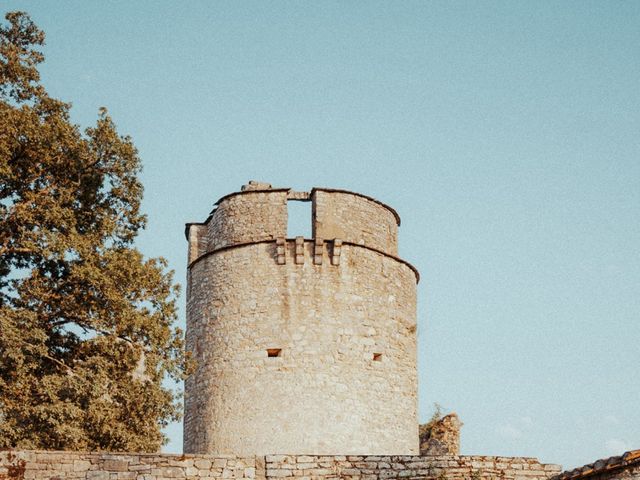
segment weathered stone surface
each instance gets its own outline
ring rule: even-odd
[[[209,455],[208,456],[194,455],[109,453],[55,452],[8,450],[0,453],[0,479],[21,480],[39,479],[132,480],[158,480],[178,478],[243,479],[256,479],[256,457],[245,457]],[[214,466],[222,463],[236,465],[236,468],[225,469]],[[264,458],[261,458],[262,474],[260,478],[264,478]]]
[[[366,478],[375,479],[425,479],[468,480],[472,478],[482,480],[513,480],[519,472],[523,472],[522,466],[526,465],[530,468],[526,480],[545,480],[559,472],[561,467],[554,465],[543,465],[537,462],[532,464],[529,458],[512,457],[456,456],[452,455],[442,456],[390,456],[380,455],[364,457],[360,456],[331,456],[297,456],[296,458],[305,462],[291,462],[291,456],[266,456],[266,470],[268,479],[275,471],[278,478],[290,476],[288,472],[292,472],[292,477],[299,478],[300,470],[304,475],[317,480],[330,480],[336,478],[346,478],[362,480]]]
[[[263,182],[256,181],[254,180],[250,180],[249,182],[241,187],[241,191],[263,190],[267,190],[272,189],[271,184]]]
[[[207,236],[206,251],[211,251],[225,246],[267,240],[273,240],[287,235],[287,190],[275,190],[271,192],[255,191],[248,191],[227,197],[221,201],[212,215],[207,227]]]
[[[204,478],[241,480],[284,479],[334,480],[338,478],[365,480],[393,479],[464,480],[474,479],[483,480],[545,480],[559,473],[560,467],[556,465],[544,465],[530,458],[443,456],[359,456],[275,455],[252,457],[221,456],[217,455],[107,454],[75,452],[45,452],[9,451],[0,453],[0,478],[35,480],[45,479],[126,480],[159,480],[179,478],[192,479]],[[617,477],[604,477],[598,480],[628,479],[633,477],[621,476]],[[215,466],[224,463],[226,467]],[[90,470],[82,470],[89,465]]]
[[[460,447],[460,429],[462,425],[456,413],[452,413],[443,417],[443,418],[432,424],[428,424],[420,425],[419,433],[420,437],[420,455],[458,455]]]
[[[394,255],[398,254],[398,220],[394,211],[382,204],[364,196],[351,192],[331,190],[313,189],[314,213],[314,229],[316,237],[328,239],[340,238],[344,241],[367,246]]]
[[[197,362],[197,371],[187,379],[185,387],[184,451],[190,453],[269,454],[273,452],[331,454],[417,454],[416,275],[410,266],[389,254],[396,253],[397,222],[393,212],[376,201],[348,192],[313,189],[312,196],[316,237],[330,239],[328,225],[341,225],[345,241],[340,248],[340,264],[330,260],[338,248],[335,240],[324,241],[322,249],[314,239],[285,240],[287,188],[244,192],[223,197],[207,226],[206,253],[191,263],[188,276],[187,323],[187,347]]]

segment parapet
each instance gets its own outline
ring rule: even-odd
[[[188,223],[185,231],[189,245],[189,260],[190,264],[205,254],[225,248],[287,237],[287,201],[312,202],[312,239],[332,240],[338,239],[343,242],[365,246],[395,257],[398,253],[397,234],[400,219],[395,210],[381,202],[365,195],[344,190],[324,188],[314,188],[309,192],[298,192],[288,188],[273,188],[270,184],[253,181],[242,187],[241,191],[228,194],[217,201],[205,223]]]
[[[392,255],[397,255],[398,251],[397,235],[400,218],[392,208],[370,197],[349,191],[323,188],[313,188],[311,195],[313,206],[313,232],[314,238],[323,238],[328,239],[339,238],[349,242],[370,247]]]
[[[287,194],[289,189],[249,189],[227,195],[216,202],[216,207],[211,214],[207,230],[207,239],[208,251],[215,250],[228,246],[274,239],[286,235],[287,227]]]

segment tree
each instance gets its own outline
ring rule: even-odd
[[[105,109],[100,110],[96,125],[83,131],[69,120],[70,105],[49,96],[41,84],[37,66],[45,59],[39,49],[44,43],[44,35],[24,12],[7,13],[7,24],[0,24],[0,447],[82,450],[157,451],[165,440],[160,428],[180,417],[179,396],[161,384],[165,378],[182,379],[188,364],[184,354],[182,332],[175,327],[177,289],[164,259],[145,259],[132,243],[147,220],[140,210],[143,188],[138,178],[141,167],[139,156],[129,136],[120,136]]]

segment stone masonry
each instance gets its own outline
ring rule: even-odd
[[[430,457],[408,456],[348,456],[274,455],[247,457],[212,455],[182,455],[125,453],[119,454],[46,451],[9,451],[0,452],[0,480],[58,480],[75,479],[98,480],[238,479],[259,480],[334,480],[338,479],[353,480],[402,479],[417,480],[545,480],[559,473],[560,467],[556,465],[544,465],[532,458],[524,458],[473,456],[452,456]]]
[[[395,210],[367,196],[341,190],[316,188],[309,192],[297,192],[254,182],[220,199],[204,224],[188,224],[189,260],[187,295],[187,345],[198,367],[185,384],[184,452],[188,453],[259,454],[418,454],[416,345],[416,298],[417,270],[397,256],[397,230],[400,220]],[[308,201],[312,203],[313,238],[287,238],[287,202]]]
[[[123,453],[98,453],[51,451],[32,451],[8,450],[0,452],[0,480],[34,480],[46,479],[51,480],[74,479],[101,480],[156,480],[180,478],[239,479],[261,480],[265,478],[264,459],[256,457],[246,457],[215,455],[190,455]]]
[[[419,426],[420,444],[420,455],[459,455],[460,451],[460,429],[462,425],[456,413],[451,413],[438,420]]]

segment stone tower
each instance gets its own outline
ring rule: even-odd
[[[205,222],[188,224],[185,231],[189,244],[187,303],[187,345],[198,365],[185,384],[184,453],[275,454],[418,454],[416,343],[416,269],[397,256],[397,230],[401,219],[392,208],[368,196],[343,190],[316,188],[304,193],[250,181],[241,191],[223,196]],[[312,201],[312,238],[287,238],[287,203],[291,201]]]

